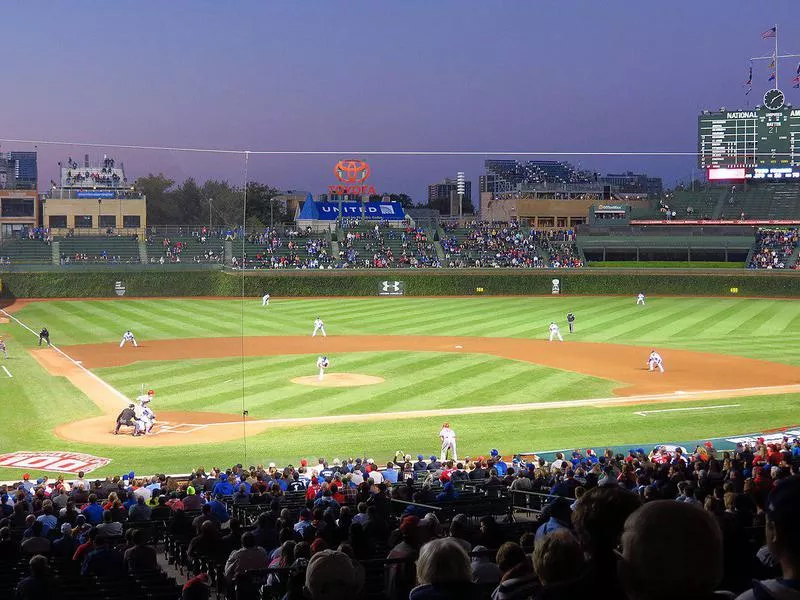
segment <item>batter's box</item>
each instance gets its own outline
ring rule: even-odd
[[[190,434],[207,428],[207,425],[201,424],[189,424],[184,423],[180,424],[170,425],[163,424],[158,431],[154,432],[154,434],[167,433]]]

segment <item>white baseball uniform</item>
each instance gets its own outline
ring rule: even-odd
[[[637,296],[637,300],[636,304],[639,305],[645,305],[645,296],[643,293],[639,293]]]
[[[549,341],[553,341],[554,338],[557,337],[559,341],[563,341],[558,325],[552,322],[549,327]]]
[[[124,346],[126,342],[131,342],[135,347],[139,347],[134,336],[130,330],[127,330],[124,334],[120,343],[120,348]]]
[[[319,369],[319,375],[318,380],[322,381],[324,376],[325,370],[328,368],[329,364],[327,357],[320,356],[317,361],[317,366]]]
[[[262,298],[262,307],[264,306],[268,306],[269,304],[270,296],[267,292]]]
[[[314,322],[314,330],[312,334],[312,337],[316,336],[317,331],[321,331],[323,337],[326,337],[326,334],[324,326],[324,322],[318,317]]]
[[[449,427],[444,427],[440,430],[441,448],[441,455],[440,459],[443,463],[447,458],[447,453],[450,449],[452,460],[457,460],[456,441],[456,433]]]
[[[652,371],[656,368],[658,368],[662,374],[664,371],[663,360],[659,353],[654,351],[649,355],[648,362],[648,366],[650,371]]]
[[[134,435],[142,435],[146,433],[148,424],[144,412],[144,405],[140,402],[139,404],[134,406],[134,422],[135,428]]]

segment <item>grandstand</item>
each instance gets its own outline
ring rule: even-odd
[[[730,191],[728,187],[710,187],[706,189],[696,191],[684,189],[679,189],[669,193],[661,204],[661,213],[670,213],[670,219],[715,219],[719,218],[725,202],[729,195]]]
[[[440,266],[438,251],[431,232],[424,228],[392,228],[385,224],[349,223],[344,221],[337,230],[338,259],[343,266],[363,266],[369,268],[382,267],[415,268]]]
[[[721,212],[721,219],[740,219],[743,213],[745,219],[765,219],[770,220],[779,219],[796,218],[800,217],[800,184],[795,183],[752,184],[746,188],[737,188],[723,206]]]
[[[325,268],[335,264],[331,249],[331,235],[327,232],[315,234],[299,231],[291,226],[281,229],[274,229],[248,235],[245,240],[244,261],[246,268],[263,269],[302,268]],[[241,243],[237,240],[232,248],[237,264],[241,262]]]
[[[148,236],[146,246],[148,264],[209,264],[222,263],[224,259],[224,245],[221,239],[214,237],[202,238],[198,235],[187,236],[183,235],[174,236],[162,234],[155,234]]]
[[[51,245],[43,240],[37,239],[6,238],[0,246],[0,265],[9,265],[13,266],[26,265],[40,265],[51,264],[53,259],[53,253]]]
[[[77,262],[121,264],[135,264],[141,262],[138,243],[136,237],[108,236],[79,237],[71,236],[63,238],[56,238],[57,248],[61,264],[69,264]]]

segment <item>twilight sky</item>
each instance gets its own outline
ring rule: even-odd
[[[696,117],[702,108],[743,108],[757,104],[768,86],[766,63],[754,67],[753,93],[743,95],[749,57],[771,53],[771,41],[761,39],[761,32],[778,23],[782,52],[800,53],[800,4],[797,0],[745,1],[513,0],[308,0],[303,2],[267,1],[139,0],[135,2],[16,2],[3,10],[3,90],[0,105],[0,137],[159,146],[267,150],[342,150],[336,157],[251,156],[248,176],[281,188],[321,192],[333,182],[332,167],[337,158],[366,157],[373,166],[372,184],[381,192],[406,192],[423,202],[427,184],[464,170],[477,187],[483,157],[370,157],[369,150],[571,151],[695,151]],[[107,151],[124,162],[130,178],[159,171],[176,180],[220,178],[239,183],[243,178],[241,156],[130,150]],[[567,160],[596,171],[644,170],[673,182],[692,175],[693,158],[654,159],[575,157]],[[56,175],[57,160],[103,155],[103,149],[39,146],[41,189]],[[800,105],[800,91],[790,87],[798,59],[784,60],[778,76],[789,101]],[[2,142],[2,151],[30,149],[27,145]]]

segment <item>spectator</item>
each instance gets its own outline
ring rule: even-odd
[[[53,557],[71,558],[77,548],[77,544],[73,536],[72,529],[69,523],[63,523],[61,526],[61,537],[53,541],[51,545]]]
[[[137,496],[135,505],[129,510],[128,521],[134,522],[149,521],[151,517],[152,509],[145,504],[145,500],[143,496]]]
[[[533,566],[541,584],[546,587],[566,582],[572,579],[576,572],[580,571],[584,562],[584,555],[577,541],[567,530],[559,529],[541,539],[536,546],[533,558]],[[592,596],[591,591],[587,596]]]
[[[14,600],[44,600],[57,597],[58,586],[51,575],[47,559],[46,557],[38,554],[30,559],[29,563],[30,575],[21,580],[17,585]]]
[[[622,537],[622,554],[618,572],[629,600],[672,600],[678,598],[685,600],[711,599],[723,575],[722,540],[720,529],[713,516],[697,507],[668,500],[656,500],[646,504],[636,511],[626,520]],[[656,566],[673,564],[676,557],[702,557],[702,568],[656,568]]]
[[[22,553],[27,555],[40,554],[49,555],[51,552],[51,544],[50,540],[42,535],[43,525],[40,521],[34,521],[31,527],[32,535],[23,540],[20,546]]]
[[[472,581],[472,572],[468,555],[461,546],[450,539],[445,538],[431,541],[422,547],[416,564],[417,578],[419,585],[411,590],[408,600],[436,600],[459,599],[469,600],[479,598],[478,589]]]
[[[492,594],[492,600],[506,600],[528,598],[535,594],[540,587],[538,580],[533,570],[531,562],[519,545],[513,542],[506,542],[499,549],[497,555],[497,563],[502,573],[500,583]]]
[[[157,557],[155,549],[147,545],[147,537],[144,531],[140,529],[133,529],[132,537],[133,547],[129,548],[125,551],[123,559],[126,571],[130,574],[140,572],[152,571],[158,569]]]
[[[478,545],[473,550],[471,562],[472,579],[476,584],[495,585],[499,584],[502,574],[502,572],[496,563],[492,561],[492,556],[490,552],[486,547]]]
[[[789,600],[800,599],[800,523],[800,514],[797,509],[800,504],[800,477],[793,476],[778,483],[768,497],[765,508],[766,518],[765,532],[767,547],[772,556],[780,563],[782,574],[781,578],[753,582],[752,589],[741,594],[736,600],[782,599]]]
[[[323,550],[313,555],[309,561],[306,571],[305,587],[311,600],[351,600],[358,597],[365,581],[358,579],[356,570],[350,558],[344,553],[331,550]]]
[[[557,497],[547,504],[542,511],[542,517],[548,519],[537,529],[535,539],[537,543],[541,539],[545,536],[559,529],[565,529],[569,531],[572,514],[569,501],[562,497]]]
[[[388,559],[399,559],[403,561],[387,565],[386,572],[385,590],[390,600],[405,600],[416,582],[415,564],[421,544],[421,533],[419,529],[420,518],[413,516],[406,516],[401,521],[399,528],[401,536],[401,542],[394,546],[387,556]]]
[[[124,575],[124,565],[122,556],[110,543],[107,537],[103,535],[97,535],[94,544],[94,548],[87,556],[81,569],[81,575],[92,575],[106,577],[120,577]]]
[[[245,532],[241,538],[241,548],[232,552],[228,558],[224,569],[224,573],[226,578],[229,582],[233,582],[237,575],[241,575],[248,570],[253,570],[266,569],[270,563],[269,556],[263,547],[256,546],[256,537],[250,532]]]
[[[113,521],[112,514],[110,511],[104,511],[103,516],[103,522],[97,526],[98,532],[107,537],[118,537],[123,535],[123,527],[121,523]]]

